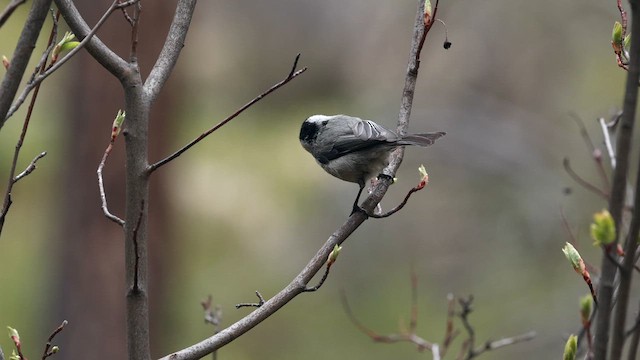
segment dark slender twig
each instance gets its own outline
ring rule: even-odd
[[[95,34],[113,12],[121,8],[129,6],[138,2],[140,0],[132,0],[120,3],[116,0],[115,0],[109,8],[87,35],[78,45],[61,58],[53,65],[47,68],[47,70],[37,76],[27,84],[20,95],[12,105],[5,118],[6,119],[13,115],[23,103],[30,92],[44,80],[59,68],[78,52],[83,49],[86,44],[90,41]]]
[[[375,342],[382,343],[389,343],[408,342],[414,344],[420,352],[426,350],[433,352],[434,359],[440,359],[439,346],[422,338],[411,332],[406,332],[383,335],[378,334],[378,333],[362,324],[355,316],[347,300],[346,296],[343,291],[341,294],[343,307],[347,315],[351,321],[359,330],[365,334]]]
[[[58,335],[64,328],[68,323],[68,321],[64,320],[49,336],[43,352],[42,359],[43,360],[53,355],[58,351],[56,347],[52,346],[52,342],[56,335]]]
[[[406,194],[404,199],[403,200],[399,205],[387,212],[383,214],[376,214],[372,212],[366,214],[370,217],[378,219],[388,217],[394,214],[403,208],[407,203],[412,194],[422,189],[420,188],[414,187]]]
[[[35,163],[39,158],[34,159],[24,172],[25,175],[19,174],[17,177],[15,176],[17,164],[20,152],[27,133],[34,107],[39,94],[40,85],[37,85],[35,88],[24,119],[22,129],[15,147],[13,158],[11,165],[7,187],[4,198],[2,209],[0,212],[0,233],[1,235],[6,216],[12,203],[11,195],[13,187],[18,180],[27,174],[33,171],[33,169],[27,172],[32,164],[35,170]],[[54,15],[54,22],[50,34],[47,46],[47,50],[45,51],[44,62],[41,60],[35,72],[43,73],[46,66],[46,58],[53,47],[57,34],[57,17]]]
[[[136,222],[135,227],[133,230],[133,242],[135,254],[134,272],[134,276],[133,285],[132,291],[136,293],[140,291],[139,282],[138,277],[139,279],[139,273],[140,269],[139,267],[140,257],[138,245],[138,232],[140,228],[144,212],[144,198],[141,203],[139,214]]]
[[[266,302],[264,298],[259,291],[255,291],[255,293],[259,300],[258,303],[240,303],[235,305],[236,308],[238,309],[244,307],[254,307],[258,308],[262,307],[265,303]]]
[[[137,63],[137,49],[138,41],[139,21],[142,10],[141,2],[139,1],[134,5],[133,12],[131,31],[131,37],[130,60],[131,63]],[[124,12],[125,8],[121,8],[126,15],[126,12]]]
[[[125,7],[122,7],[121,10],[126,21],[133,27],[134,23],[133,19],[129,16]]]
[[[150,173],[154,172],[154,171],[178,157],[193,146],[235,118],[247,109],[262,99],[289,82],[307,70],[306,67],[296,71],[297,66],[300,55],[299,53],[295,59],[292,67],[287,77],[269,88],[269,89],[259,95],[241,107],[232,114],[178,150],[169,156],[149,166],[148,171]]]
[[[609,199],[609,194],[596,186],[585,180],[576,173],[571,167],[570,162],[568,158],[563,158],[563,166],[565,170],[571,178],[583,187],[588,190],[604,198],[605,199]]]
[[[449,347],[453,341],[457,336],[460,332],[454,328],[455,308],[455,296],[450,292],[447,296],[447,305],[448,303],[447,312],[447,317],[445,333],[444,338],[442,344],[441,352],[441,356],[444,357],[448,351]]]
[[[311,287],[306,287],[303,292],[314,292],[318,290],[324,283],[328,277],[330,271],[331,265],[328,263],[325,268],[325,272],[320,280],[315,286]]]
[[[574,112],[570,112],[569,114],[576,123],[580,129],[580,133],[591,154],[593,158],[596,163],[596,166],[602,179],[605,188],[609,188],[609,180],[605,169],[602,160],[602,152],[599,148],[595,146],[590,136],[582,119]],[[607,138],[605,136],[605,141]]]
[[[5,8],[0,15],[0,26],[1,28],[4,24],[13,13],[18,7],[26,2],[26,0],[12,0]]]
[[[7,114],[16,95],[40,33],[47,16],[52,0],[34,0],[30,10],[10,61],[10,65],[7,69],[6,73],[0,84],[0,130],[4,125],[8,117]]]

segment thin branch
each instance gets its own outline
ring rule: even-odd
[[[131,33],[131,43],[130,54],[129,59],[130,63],[134,63],[134,64],[138,62],[137,57],[138,34],[139,28],[139,22],[142,10],[142,6],[140,0],[134,5],[133,14],[133,18],[131,18],[131,26],[132,24]],[[123,12],[126,14],[125,8],[122,8]],[[184,33],[186,33],[187,28]],[[162,56],[161,54],[159,58]]]
[[[606,149],[609,156],[612,170],[616,168],[616,158],[614,150],[612,144],[611,137],[609,131],[609,127],[606,122],[602,117],[598,119],[599,124],[600,124],[604,139]]]
[[[433,352],[434,358],[440,358],[439,349],[438,345],[430,342],[418,336],[412,332],[407,332],[384,335],[379,334],[373,330],[367,327],[358,320],[355,316],[348,302],[344,292],[342,292],[342,301],[344,310],[351,321],[359,330],[365,334],[375,342],[388,344],[402,342],[408,342],[413,344],[417,347],[418,351],[422,351],[427,350]]]
[[[56,335],[60,333],[68,323],[68,321],[64,320],[49,336],[43,352],[42,359],[43,360],[53,355],[58,351],[56,347],[52,346],[52,342]]]
[[[144,85],[145,92],[153,102],[157,97],[160,91],[170,74],[176,63],[181,50],[184,46],[185,41],[197,0],[180,0],[177,5],[174,18],[173,19],[166,39],[162,49]]]
[[[327,263],[324,274],[320,280],[315,286],[311,287],[306,287],[303,292],[314,292],[320,289],[320,288],[324,283],[328,277],[332,263]]]
[[[367,215],[373,218],[379,219],[388,217],[394,214],[403,208],[407,203],[412,194],[416,192],[421,190],[424,186],[420,187],[421,186],[417,186],[409,190],[402,202],[394,208],[387,212],[383,214],[367,213]]]
[[[18,181],[32,173],[36,168],[36,162],[48,154],[47,153],[46,151],[43,151],[34,158],[31,162],[25,169],[24,171],[17,175],[14,179],[14,183],[17,183]]]
[[[447,315],[446,328],[444,338],[442,344],[441,356],[444,357],[446,354],[452,342],[457,336],[459,333],[459,331],[454,329],[454,325],[453,323],[455,316],[455,296],[450,292],[447,296],[447,300],[448,306]]]
[[[12,0],[5,8],[0,15],[0,26],[1,28],[4,24],[13,13],[18,7],[26,2],[26,0]]]
[[[11,195],[13,187],[18,180],[35,169],[35,162],[40,158],[36,157],[23,173],[15,176],[17,164],[22,145],[26,136],[35,104],[37,99],[40,87],[41,86],[37,85],[32,96],[23,122],[23,126],[17,142],[15,148],[7,186],[2,207],[0,211],[0,232],[1,234],[7,213],[12,203]],[[57,19],[54,15],[54,23],[51,30],[45,54],[48,54],[51,50],[57,34]],[[44,56],[45,62],[40,62],[36,71],[42,73],[46,66],[46,56]],[[29,170],[32,164],[34,169]]]
[[[34,1],[13,54],[10,65],[0,86],[0,130],[4,125],[8,117],[7,114],[16,95],[21,81],[42,28],[51,4],[51,0],[34,0]]]
[[[56,71],[65,63],[86,46],[88,50],[101,65],[111,72],[115,76],[121,79],[128,70],[128,65],[116,54],[109,49],[94,36],[99,29],[113,12],[123,7],[130,6],[140,0],[131,0],[126,2],[120,3],[116,0],[112,4],[102,17],[90,31],[75,7],[70,0],[56,0],[56,3],[67,24],[73,29],[74,33],[78,39],[82,39],[79,44],[44,72],[34,78],[27,84],[18,98],[13,104],[7,114],[6,119],[14,114],[22,104],[31,91],[50,75]]]
[[[602,152],[599,148],[595,146],[590,136],[582,119],[576,114],[576,113],[572,112],[569,114],[573,120],[574,119],[580,130],[580,133],[586,144],[593,158],[596,163],[597,168],[603,181],[604,186],[607,188],[610,186],[608,177],[602,161]]]
[[[527,333],[511,337],[506,337],[498,340],[492,341],[488,341],[482,346],[478,348],[473,351],[474,356],[472,357],[477,357],[483,353],[489,351],[498,349],[507,346],[516,344],[522,342],[529,341],[535,338],[537,334],[536,334],[535,330]]]
[[[254,307],[259,308],[263,305],[264,305],[266,301],[259,291],[255,291],[255,293],[259,300],[258,303],[240,303],[235,305],[236,309],[238,309],[244,307]]]
[[[563,158],[563,166],[568,175],[575,181],[580,185],[586,189],[606,199],[610,198],[608,193],[580,177],[571,167],[570,162],[568,158]]]
[[[99,189],[101,201],[101,207],[104,214],[108,219],[121,226],[125,226],[125,221],[117,216],[111,213],[108,208],[106,195],[103,178],[103,170],[107,159],[113,147],[115,139],[112,138],[103,155],[100,163],[97,169],[97,173]]]
[[[298,295],[302,293],[308,283],[324,264],[336,245],[340,245],[349,236],[368,218],[364,212],[354,212],[329,238],[302,270],[286,287],[258,308],[246,316],[217,334],[193,345],[162,358],[164,360],[198,359],[218,349],[234,340],[270,316]],[[409,117],[415,86],[417,74],[417,68],[415,64],[420,48],[419,43],[424,31],[424,22],[423,18],[424,6],[424,1],[419,1],[414,28],[414,32],[402,100],[402,104],[398,122],[398,129],[405,133],[408,127]],[[390,181],[382,179],[367,199],[362,205],[364,209],[371,211],[382,199],[390,185]],[[398,150],[392,156],[390,164],[387,168],[387,175],[393,175],[400,164],[402,156],[402,151]],[[173,155],[168,158],[149,167],[149,173],[181,154],[184,150]],[[292,78],[306,69],[302,69],[291,74],[287,78]]]
[[[250,101],[237,110],[232,114],[213,127],[206,131],[196,138],[169,156],[149,166],[149,173],[153,172],[162,166],[168,163],[181,155],[193,146],[235,118],[247,109],[262,99],[289,82],[307,70],[306,66],[298,71],[294,71],[297,67],[300,54],[298,54],[295,59],[292,69],[288,76],[279,82],[272,86],[267,90]]]

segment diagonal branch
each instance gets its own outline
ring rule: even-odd
[[[96,24],[93,29],[89,27],[75,6],[72,0],[54,0],[64,19],[78,39],[82,39],[81,44],[87,38],[86,48],[95,60],[121,81],[130,70],[129,66],[126,61],[119,56],[103,43],[97,36],[93,36],[99,28],[114,11],[129,6],[138,2],[138,0],[131,0],[121,3],[115,0]],[[71,51],[66,57],[73,55]],[[80,44],[76,49],[81,48]]]
[[[30,11],[12,57],[11,63],[3,80],[0,86],[0,129],[3,127],[8,117],[7,115],[12,102],[15,97],[36,43],[47,15],[52,0],[35,0]]]
[[[248,331],[273,314],[306,289],[306,286],[316,273],[321,269],[329,255],[336,245],[340,245],[349,236],[368,218],[364,212],[354,212],[341,227],[337,229],[296,277],[282,290],[251,313],[220,332],[198,343],[161,358],[165,360],[198,359],[216,350],[229,343]],[[420,0],[418,4],[417,14],[414,25],[414,31],[409,61],[402,100],[402,106],[397,127],[405,133],[408,126],[409,115],[413,97],[417,75],[417,60],[422,47],[420,42],[424,35],[424,1]],[[370,212],[382,199],[392,181],[383,177],[362,206]],[[402,155],[401,149],[399,154],[397,151],[387,171],[393,175],[400,164]],[[179,152],[149,167],[150,173],[162,165],[180,155]],[[291,78],[305,70],[301,69],[297,72],[290,73],[287,78]],[[240,110],[243,110],[262,97],[258,97]],[[198,138],[191,146],[202,139]],[[219,126],[225,125],[223,121]]]
[[[178,157],[202,140],[235,118],[247,109],[262,99],[289,82],[307,70],[306,67],[296,71],[297,66],[300,55],[299,53],[295,59],[293,66],[288,76],[284,79],[272,86],[267,90],[250,101],[237,110],[232,114],[213,127],[208,130],[169,156],[149,166],[149,174]]]
[[[26,2],[26,0],[12,0],[5,8],[0,15],[0,26],[1,28],[4,24],[13,13],[18,7]]]
[[[152,102],[156,99],[168,77],[177,62],[179,54],[183,47],[192,18],[197,0],[180,0],[177,5],[174,18],[171,24],[170,29],[160,54],[147,79],[144,86],[145,90]]]

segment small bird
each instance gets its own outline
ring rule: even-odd
[[[299,138],[304,149],[308,151],[325,171],[334,176],[345,181],[357,183],[360,187],[353,205],[353,212],[360,210],[358,202],[367,180],[377,177],[384,168],[388,165],[390,153],[399,146],[416,145],[424,147],[432,145],[439,138],[445,135],[445,132],[440,132],[413,134],[401,136],[372,121],[346,115],[312,115],[302,123]]]

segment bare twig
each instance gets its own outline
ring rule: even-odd
[[[563,158],[563,167],[570,177],[580,185],[586,189],[604,198],[604,199],[608,199],[609,195],[608,193],[580,177],[571,167],[570,162],[568,158]]]
[[[14,177],[14,183],[18,182],[18,181],[32,173],[36,168],[36,162],[48,154],[47,153],[46,151],[43,151],[34,158],[31,162],[25,169],[24,171]]]
[[[201,302],[201,304],[205,313],[204,318],[205,323],[210,324],[214,326],[214,334],[217,334],[219,331],[219,327],[222,320],[222,308],[218,305],[213,306],[212,299],[212,295],[208,295],[207,300]],[[212,359],[215,360],[217,359],[217,351],[212,352]]]
[[[48,338],[44,351],[43,350],[42,360],[45,360],[46,358],[51,356],[58,352],[58,348],[57,347],[52,345],[52,342],[56,335],[60,333],[68,323],[67,320],[64,320],[50,335]]]
[[[378,333],[362,324],[355,316],[348,302],[344,292],[342,292],[342,301],[344,310],[351,321],[359,330],[365,334],[375,342],[384,343],[389,343],[408,342],[413,344],[417,347],[418,351],[422,351],[427,350],[433,352],[434,358],[440,358],[438,345],[430,342],[420,337],[412,332],[406,332],[383,335],[378,334]]]
[[[15,176],[17,164],[21,148],[27,133],[33,111],[38,95],[40,87],[38,84],[35,89],[25,116],[22,129],[15,148],[7,186],[2,207],[0,211],[0,232],[1,234],[6,217],[6,215],[12,203],[11,195],[13,187],[18,180],[32,172],[35,167],[35,162],[44,155],[35,158],[23,173]],[[43,57],[35,71],[41,73],[45,70],[46,64],[46,59],[52,48],[57,34],[57,17],[54,15],[54,23],[51,30],[47,46],[47,50],[44,53]]]
[[[140,0],[134,4],[133,11],[133,16],[131,19],[131,40],[129,61],[132,63],[137,63],[137,49],[138,41],[139,21],[142,10],[142,6]],[[127,15],[124,6],[122,9],[124,14]]]
[[[104,214],[108,219],[121,226],[124,226],[125,221],[110,212],[108,208],[106,195],[103,178],[103,170],[107,159],[113,147],[115,139],[112,138],[103,155],[100,163],[97,169],[97,173],[101,202],[101,207]]]
[[[473,296],[470,295],[467,299],[459,299],[459,303],[461,307],[461,311],[459,316],[467,333],[468,337],[464,347],[466,351],[466,356],[464,359],[469,360],[477,357],[485,352],[498,349],[502,347],[511,345],[526,341],[532,340],[537,334],[533,331],[524,334],[511,337],[507,337],[494,341],[487,341],[482,345],[474,349],[475,337],[475,331],[468,318],[473,309],[472,308]]]
[[[12,0],[5,8],[0,15],[0,27],[2,27],[6,21],[13,13],[18,7],[26,2],[26,0]]]
[[[420,187],[421,186],[417,186],[409,190],[409,191],[405,196],[405,197],[401,203],[394,208],[387,212],[383,214],[377,214],[373,212],[368,213],[366,214],[370,217],[379,219],[388,217],[394,214],[403,208],[407,203],[412,194],[416,192],[421,190],[424,186]]]
[[[37,40],[42,28],[51,4],[51,0],[34,0],[30,11],[17,44],[11,60],[11,64],[7,70],[6,74],[0,85],[0,130],[4,125],[8,117],[7,114],[15,97],[19,87]]]
[[[126,8],[124,7],[122,7],[121,10],[123,14],[123,16],[128,23],[132,26],[134,25],[134,21],[133,20],[129,15]]]
[[[604,186],[607,188],[609,187],[609,180],[605,169],[602,160],[602,152],[599,148],[595,146],[590,136],[582,119],[581,119],[575,112],[568,113],[576,123],[580,129],[580,133],[586,144],[593,158],[596,163],[597,168],[603,181]]]
[[[447,296],[447,301],[448,305],[447,314],[446,328],[443,342],[442,343],[441,355],[443,358],[446,354],[452,342],[457,336],[460,332],[454,328],[455,308],[455,296],[450,292]]]
[[[612,145],[611,138],[609,130],[609,127],[606,122],[604,118],[598,118],[598,123],[600,124],[604,139],[606,149],[609,156],[612,170],[616,168],[616,158],[614,150]]]
[[[235,305],[236,308],[238,309],[244,307],[254,307],[258,308],[262,307],[265,303],[266,302],[264,298],[259,291],[255,291],[255,293],[259,300],[258,303],[240,303]]]
[[[495,350],[503,347],[516,344],[522,342],[529,341],[535,338],[537,334],[536,334],[535,330],[527,333],[510,337],[506,337],[498,340],[492,341],[488,341],[482,346],[478,348],[473,351],[475,357],[476,357],[487,351]]]
[[[330,270],[331,266],[332,265],[328,263],[325,267],[325,271],[319,282],[314,286],[312,287],[306,287],[303,292],[314,292],[318,290],[324,283],[328,277]]]
[[[297,54],[290,72],[284,79],[270,87],[270,88],[247,103],[241,107],[232,114],[181,148],[169,156],[149,166],[149,173],[153,172],[162,166],[168,163],[181,155],[186,151],[209,135],[223,126],[235,118],[247,109],[262,99],[289,82],[307,70],[306,66],[300,70],[296,70],[300,54]]]
[[[132,0],[118,4],[118,0],[115,0],[92,29],[88,33],[77,46],[68,52],[65,56],[61,58],[53,65],[47,68],[47,70],[32,79],[25,87],[20,95],[12,105],[5,118],[11,117],[15,113],[25,100],[29,93],[38,85],[50,75],[56,71],[65,63],[78,52],[81,50],[91,41],[95,34],[113,12],[121,8],[137,3],[140,0]],[[61,0],[56,2],[60,8],[60,4],[65,2],[68,0]],[[69,19],[65,16],[65,20],[69,23]],[[119,71],[124,72],[124,68]],[[75,35],[79,37],[79,34]]]

